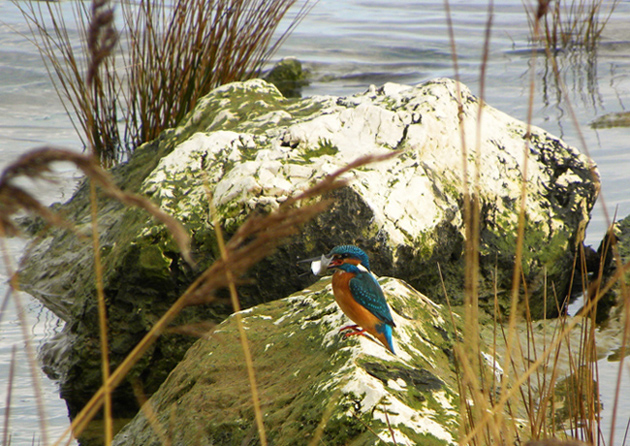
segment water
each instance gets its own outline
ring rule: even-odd
[[[610,428],[612,421],[612,408],[617,388],[617,380],[619,373],[619,361],[609,361],[607,357],[598,361],[598,370],[600,399],[603,403],[603,409],[601,413],[601,419],[602,433],[607,444],[609,444]],[[628,390],[630,387],[630,366],[626,360],[621,375],[619,402],[614,434],[615,436],[614,445],[630,444],[630,432],[628,432],[627,437],[624,444],[624,438],[626,435],[626,429],[630,421],[630,405],[627,400]]]
[[[12,362],[12,351],[15,346],[14,377],[10,410],[10,418],[9,433],[11,445],[38,444],[42,439],[42,428],[39,422],[36,398],[22,331],[15,302],[15,295],[9,301],[0,323],[0,390],[0,418],[4,421],[9,382],[8,377]],[[49,438],[55,438],[61,435],[68,425],[68,420],[65,402],[59,396],[57,386],[44,375],[36,362],[36,379],[40,382],[47,431]],[[22,303],[24,316],[27,321],[28,335],[35,348],[44,339],[60,327],[58,319],[41,305],[25,293],[20,293],[19,298]],[[9,252],[23,244],[18,241],[9,241]],[[4,299],[6,290],[3,286],[1,299]],[[4,428],[0,430],[4,433]]]
[[[39,55],[24,35],[29,31],[16,8],[10,1],[0,0],[0,171],[29,149],[49,144],[80,149],[73,129],[58,99]],[[11,366],[12,348],[16,347],[15,376],[12,388],[12,396],[8,434],[11,446],[39,444],[43,441],[34,391],[34,382],[29,370],[24,340],[14,297],[10,297],[5,311],[1,315],[0,332],[0,419],[4,420],[5,413],[9,370]],[[65,402],[59,398],[57,383],[52,381],[37,367],[37,380],[41,385],[48,441],[58,438],[69,425]],[[35,349],[60,327],[60,322],[55,316],[26,294],[20,293],[28,329],[28,334]],[[37,184],[31,187],[43,202],[48,203],[67,199],[72,190],[69,186],[76,174],[73,168],[61,165],[56,168],[62,183],[52,189],[49,185]],[[6,246],[0,251],[10,257],[14,268],[25,246],[25,241],[17,239],[5,240]],[[6,264],[2,261],[0,265],[0,299],[4,300],[8,293]],[[4,422],[0,431],[4,436]]]
[[[569,117],[565,101],[559,101],[555,83],[541,56],[531,68],[527,21],[520,0],[497,0],[495,9],[486,78],[485,101],[518,119],[526,120],[530,69],[537,70],[533,122],[589,154],[598,164],[602,180],[602,197],[595,209],[587,234],[587,243],[598,245],[607,225],[606,214],[624,217],[630,213],[630,154],[627,128],[592,130],[587,124],[604,113],[626,111],[630,94],[630,0],[622,1],[606,30],[593,65],[585,59],[576,62],[569,57],[561,59],[562,76],[586,143],[584,148]],[[296,56],[313,72],[313,82],[302,94],[350,95],[364,90],[371,84],[394,82],[414,84],[438,77],[455,75],[442,1],[378,0],[321,0],[282,48],[277,57]],[[28,40],[28,29],[17,8],[8,0],[0,0],[0,170],[28,150],[47,144],[80,150],[81,146],[48,78],[46,70],[36,50]],[[41,441],[36,409],[15,307],[10,305],[3,315],[0,327],[0,377],[7,376],[12,346],[17,345],[18,359],[12,406],[12,446]],[[479,74],[487,14],[487,2],[459,0],[451,2],[457,47],[460,79],[476,94],[480,94]],[[56,384],[41,375],[49,435],[51,440],[68,426],[65,406],[58,397]],[[36,345],[44,337],[52,335],[59,325],[54,317],[35,302],[24,297],[29,329]],[[68,199],[77,174],[71,166],[59,166],[61,184],[55,188],[40,184],[36,194],[46,203]],[[601,360],[602,398],[610,403],[617,364]],[[627,399],[620,405],[615,444],[620,444],[630,411]],[[24,246],[21,240],[9,240],[8,255],[16,262]],[[7,293],[5,268],[0,264],[0,299]],[[0,382],[0,407],[4,406],[7,382],[4,378]],[[627,380],[622,395],[630,392]],[[604,420],[609,415],[605,401]]]

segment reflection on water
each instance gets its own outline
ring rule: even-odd
[[[287,56],[297,56],[314,74],[313,83],[302,91],[306,94],[350,95],[364,90],[371,84],[394,82],[415,84],[436,77],[454,75],[442,1],[374,0],[321,0],[280,50],[277,59]],[[593,54],[561,53],[557,58],[561,74],[590,154],[598,164],[602,179],[602,192],[606,200],[606,212],[598,204],[588,231],[587,242],[597,246],[605,231],[607,213],[612,215],[618,206],[618,216],[630,215],[630,155],[627,144],[629,130],[623,127],[592,129],[588,124],[603,114],[627,111],[630,92],[630,1],[619,5],[604,33],[602,43]],[[28,30],[16,7],[8,0],[0,0],[0,169],[29,149],[45,144],[82,149],[48,78],[40,57],[25,36]],[[530,67],[531,55],[527,19],[520,1],[496,0],[487,72],[486,102],[519,119],[526,119],[530,68],[536,71],[536,94],[534,106],[534,124],[562,137],[569,143],[583,150],[548,61],[539,53],[536,67]],[[487,1],[452,0],[451,4],[461,80],[478,94],[480,64],[486,21]],[[25,358],[20,356],[12,419],[12,445],[30,444],[38,425]],[[0,330],[0,376],[5,376],[12,346],[17,345],[23,350],[15,313],[5,312]],[[50,437],[67,427],[65,407],[56,394],[56,384],[43,380]],[[38,341],[56,329],[57,323],[41,315],[45,322],[36,323],[36,315],[43,314],[37,305],[31,302],[29,313]],[[602,379],[605,367],[600,360],[600,378],[604,400],[609,401],[604,385],[613,381],[614,362],[609,375]],[[61,199],[59,191],[46,186],[38,195],[47,202]],[[73,169],[62,166],[66,197],[72,190]],[[10,241],[11,258],[18,259],[21,245]],[[624,420],[618,420],[616,439],[621,440]],[[6,381],[0,381],[0,401],[6,396]],[[6,293],[6,286],[0,283],[0,298]],[[627,419],[630,409],[626,404],[623,408]],[[605,403],[603,418],[608,417]]]
[[[567,121],[571,118],[566,116],[566,100],[563,96],[564,92],[569,95],[569,99],[573,107],[578,108],[592,109],[593,113],[598,113],[603,106],[603,101],[599,91],[597,72],[598,65],[596,51],[582,52],[568,51],[570,52],[561,51],[552,55],[553,59],[541,56],[538,65],[542,66],[538,69],[539,89],[542,102],[546,108],[550,108],[558,111],[556,118],[559,127],[562,128],[563,121]],[[564,137],[564,133],[556,136]]]

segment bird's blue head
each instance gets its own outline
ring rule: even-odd
[[[345,263],[350,263],[356,265],[361,265],[368,270],[370,270],[369,259],[366,253],[355,245],[341,245],[332,249],[328,255],[331,260],[327,268],[333,268]]]

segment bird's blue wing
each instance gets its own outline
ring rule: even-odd
[[[362,271],[349,281],[349,285],[351,293],[355,300],[361,305],[367,309],[381,321],[393,327],[395,327],[389,307],[386,302],[382,289],[372,274],[368,272]]]

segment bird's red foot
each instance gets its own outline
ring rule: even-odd
[[[355,330],[359,328],[359,326],[357,325],[350,325],[343,327],[339,329],[339,333],[340,332],[347,330]]]
[[[344,334],[344,338],[346,338],[355,335],[360,335],[364,336],[365,334],[365,329],[360,329],[358,330],[357,330],[347,333]]]

